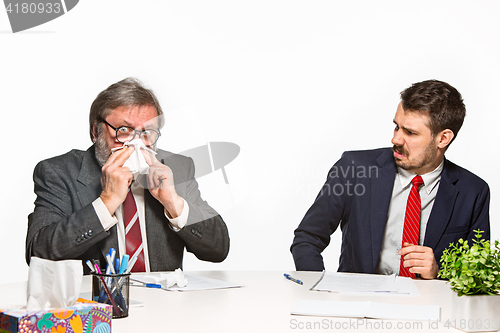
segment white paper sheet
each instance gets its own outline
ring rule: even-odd
[[[357,294],[362,293],[367,295],[371,294],[375,295],[381,293],[385,295],[389,294],[394,295],[401,295],[420,296],[418,289],[410,278],[401,277],[393,275],[389,276],[385,275],[367,274],[353,274],[337,272],[328,272],[324,271],[321,277],[311,290],[332,292],[348,294]]]
[[[328,301],[308,300],[302,300],[292,309],[291,314],[296,315],[321,316],[346,317],[353,318],[363,318],[409,320],[425,320],[440,321],[440,306],[407,305],[376,302],[369,302]]]
[[[132,276],[134,280],[137,280],[146,283],[157,283],[162,285],[162,289],[172,291],[190,291],[209,290],[216,289],[237,288],[242,286],[239,285],[216,279],[209,278],[189,273],[184,272],[184,275],[188,281],[186,286],[181,288],[175,285],[169,288],[165,286],[161,279],[161,275],[153,273],[151,274],[135,274]]]
[[[405,305],[388,303],[371,302],[366,314],[366,317],[370,318],[387,319],[410,320],[425,320],[440,321],[440,306]]]

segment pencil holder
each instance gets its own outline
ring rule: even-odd
[[[113,275],[92,273],[92,296],[94,301],[101,303],[112,305],[113,310],[112,319],[128,317],[129,311],[129,295],[130,273],[124,274],[117,274]]]

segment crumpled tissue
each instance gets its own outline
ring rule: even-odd
[[[181,288],[186,286],[188,282],[180,268],[179,268],[174,271],[175,272],[165,273],[161,273],[160,276],[162,280],[162,285],[166,285],[166,288],[170,288],[176,284],[178,285],[176,286],[181,287]]]
[[[31,257],[28,280],[27,299],[27,310],[31,311],[46,310],[56,308],[63,308],[73,306],[79,297],[83,276],[83,268],[81,260],[74,260],[52,261],[35,257]]]
[[[186,286],[188,282],[184,275],[182,270],[179,268],[173,272],[167,273],[160,273],[160,275],[147,275],[141,276],[141,282],[161,284],[165,288],[170,288],[175,285],[182,288]]]
[[[112,151],[120,150],[126,146],[134,146],[134,152],[130,156],[125,162],[123,166],[129,168],[131,172],[135,177],[141,174],[149,174],[149,166],[146,161],[141,149],[143,149],[155,155],[156,155],[156,152],[146,146],[143,141],[139,138],[140,139],[135,139],[131,141],[124,143],[122,147],[117,148],[113,148]]]

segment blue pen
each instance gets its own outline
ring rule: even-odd
[[[106,296],[108,296],[110,301],[114,304],[114,301],[116,301],[121,309],[126,309],[125,301],[121,292],[119,288],[114,288],[109,291],[108,295],[102,293],[102,289],[99,298],[99,302],[106,303],[108,299]],[[116,253],[115,249],[111,248],[106,256],[107,266],[106,274],[116,274],[115,268],[113,263]],[[111,286],[115,277],[107,277],[105,282],[102,280],[105,284],[109,284]],[[114,305],[116,311],[118,311],[116,305]],[[106,286],[103,287],[107,288]]]
[[[113,264],[115,260],[116,254],[116,250],[113,248],[112,248],[108,251],[110,252],[111,262]]]
[[[107,263],[106,273],[107,275],[114,274],[116,273],[114,269],[114,265],[110,255],[108,255],[110,254],[106,255],[106,259]],[[108,282],[109,284],[109,281]]]
[[[121,259],[117,258],[115,260],[115,272],[118,274],[120,266],[120,260]]]
[[[119,274],[123,274],[127,268],[129,259],[129,255],[128,254],[124,254],[122,258],[119,271]]]
[[[106,257],[107,261],[107,265],[106,274],[110,274],[110,273],[114,274],[114,261],[116,253],[116,251],[114,248],[110,248]],[[109,259],[108,257],[109,255]]]
[[[107,255],[105,255],[106,266],[105,273],[107,275],[109,275],[111,271],[109,265],[109,261],[111,254],[111,248],[110,248]]]
[[[160,284],[146,283],[145,286],[149,288],[161,288],[161,285]]]
[[[162,288],[161,284],[152,283],[148,283],[133,279],[131,279],[134,283],[138,283],[142,284],[142,286],[150,288]]]
[[[289,274],[284,274],[285,278],[287,278],[289,280],[301,285],[303,285],[303,282],[290,276]]]
[[[128,266],[129,256],[128,254],[124,254],[121,261],[120,266],[118,273],[118,274],[122,275],[120,274],[129,273],[127,272],[126,271]],[[119,285],[120,287],[123,285],[125,277],[121,277],[119,281]]]

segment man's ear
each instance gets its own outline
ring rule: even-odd
[[[443,149],[447,148],[449,144],[450,144],[454,137],[454,133],[450,129],[446,129],[442,131],[436,136],[436,139],[438,148],[442,148]]]
[[[96,142],[97,134],[97,124],[95,121],[94,124],[92,126],[92,142],[94,143]]]

